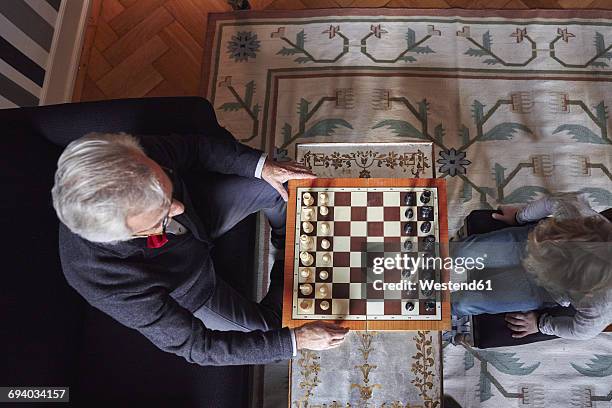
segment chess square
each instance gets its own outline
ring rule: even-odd
[[[333,240],[333,245],[334,251],[341,252],[347,252],[351,251],[351,238],[347,236],[336,236]]]
[[[318,299],[328,299],[333,297],[332,289],[332,285],[328,283],[315,283],[315,298]],[[327,293],[321,292],[321,288],[327,288]]]
[[[318,207],[317,221],[332,221],[335,219],[334,212],[334,207],[326,207],[320,206],[322,207]],[[327,214],[323,214],[323,209],[327,209]]]
[[[383,192],[368,192],[367,195],[367,204],[369,207],[372,206],[382,206],[383,204]]]
[[[354,222],[350,222],[350,236],[363,236],[363,237],[367,236],[367,223],[364,221],[358,221]]]
[[[318,222],[316,223],[317,231],[317,235],[320,236],[333,236],[334,234],[334,225],[335,223],[331,221],[326,221],[324,222]],[[328,225],[329,229],[328,233],[323,232],[323,225]]]
[[[433,222],[429,221],[417,221],[417,230],[418,236],[423,236],[432,235],[434,232],[434,227]]]
[[[384,292],[384,296],[385,302],[390,299],[398,300],[398,301],[402,298],[401,294],[401,290],[385,290]]]
[[[358,252],[350,252],[350,267],[361,267],[362,265],[362,253]]]
[[[350,265],[350,252],[334,252],[333,255],[333,266],[336,267],[349,267]]]
[[[383,272],[384,278],[384,282],[391,283],[396,283],[400,282],[402,278],[401,274],[401,270],[397,269],[387,269]]]
[[[378,282],[380,283],[377,283],[376,288],[375,288],[373,283],[368,283],[366,284],[367,292],[367,299],[383,299],[384,297],[384,290],[382,290],[382,283]]]
[[[378,236],[380,237],[385,235],[384,226],[383,222],[367,222],[367,236],[370,237]]]
[[[342,206],[351,206],[351,192],[335,192],[334,195],[334,205],[335,207]]]
[[[314,278],[315,278],[315,282],[320,283],[330,283],[334,281],[333,268],[325,267],[321,268],[316,268]],[[322,272],[326,272],[327,274],[327,278],[323,279],[321,274]]]
[[[366,274],[364,269],[359,267],[352,267],[354,268],[350,268],[350,282],[353,283],[361,283],[366,281]]]
[[[366,207],[367,205],[367,192],[363,191],[354,191],[350,193],[351,195],[351,201],[350,205],[354,207],[358,207],[361,206]]]
[[[349,313],[350,303],[349,299],[332,299],[332,314],[337,315],[348,315]]]
[[[332,290],[333,296],[333,298],[340,299],[348,299],[350,296],[350,283],[334,283],[332,284],[333,288]]]
[[[407,300],[402,300],[401,303],[401,314],[404,315],[418,315],[419,313],[419,302]],[[411,311],[407,310],[406,306],[408,303],[412,303],[414,305],[414,309]]]
[[[366,313],[366,301],[361,299],[355,299],[351,298],[349,302],[349,314],[354,315],[365,315]]]
[[[352,207],[351,210],[351,221],[366,221],[367,219],[367,207]]]
[[[386,252],[390,252],[397,253],[401,252],[401,237],[384,237],[384,251]]]
[[[349,291],[350,299],[361,299],[365,296],[362,289],[363,285],[362,283],[350,283],[349,286]]]
[[[380,301],[367,301],[367,315],[384,315],[384,302]]]
[[[316,266],[321,267],[330,267],[334,265],[334,261],[335,255],[333,252],[316,252]],[[323,260],[323,255],[325,254],[329,254],[331,258],[331,262],[326,264]]]
[[[387,315],[401,315],[401,301],[399,300],[386,300],[384,303],[384,314]]]
[[[419,306],[420,314],[423,315],[435,315],[439,304],[436,303],[436,307],[430,310],[427,310],[426,305],[431,300],[420,300],[419,302]]]
[[[333,224],[334,225],[333,229],[334,233],[333,235],[336,237],[343,236],[347,236],[347,237],[351,235],[351,222],[338,221],[334,221]]]
[[[314,300],[310,299],[299,299],[297,303],[298,303],[298,314],[309,315],[314,314],[315,310],[314,303],[315,305]]]
[[[334,241],[334,237],[332,236],[328,236],[326,237],[317,237],[316,240],[316,250],[319,251],[336,251],[337,249],[335,248]],[[329,245],[327,248],[323,248],[323,241],[326,241],[326,244]]]
[[[330,206],[330,207],[334,206],[334,196],[335,196],[333,192],[326,191],[322,191],[322,192],[317,193],[317,198],[316,198],[318,205],[323,205]],[[322,194],[326,194],[327,196],[327,202],[324,202],[324,201],[321,196]]]
[[[373,249],[373,247],[378,248],[383,247],[379,244],[384,242],[385,238],[386,237],[380,236],[368,236],[367,239],[368,245],[368,249]]]
[[[333,282],[336,283],[350,283],[350,268],[348,267],[334,267],[333,270]]]
[[[383,213],[383,220],[386,221],[399,221],[400,219],[400,207],[394,206],[396,207],[383,207],[384,212]]]
[[[400,206],[400,193],[395,191],[387,191],[383,192],[383,205],[386,207],[396,207]]]
[[[385,221],[384,224],[383,235],[386,237],[398,237],[402,235],[401,232],[401,223],[393,221]]]
[[[354,252],[363,252],[367,251],[367,238],[365,237],[350,237],[351,243],[351,251]]]
[[[384,208],[382,207],[367,207],[367,221],[383,221],[384,219]]]
[[[336,206],[333,213],[334,215],[334,221],[350,221],[351,219],[351,207],[340,207]]]
[[[306,282],[310,283],[314,282],[315,278],[314,272],[313,268],[309,268],[299,267],[298,270],[298,282],[300,283],[304,283]],[[304,271],[305,271],[309,272],[309,276],[305,278],[300,274]]]
[[[407,207],[403,206],[401,207],[400,208],[400,219],[403,221],[415,221],[417,216],[417,211],[418,207]]]
[[[308,221],[313,222],[317,221],[317,207],[301,207],[300,216],[300,220],[303,221]]]
[[[316,299],[315,302],[315,313],[319,315],[331,315],[332,313],[332,305],[330,299]],[[327,306],[327,310],[323,310],[321,306],[324,302]]]
[[[401,238],[401,248],[402,252],[408,252],[417,251],[418,249],[418,242],[416,238],[414,237],[408,237],[404,238]]]

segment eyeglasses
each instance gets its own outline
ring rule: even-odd
[[[133,234],[132,237],[135,238],[144,238],[153,235],[157,235],[164,234],[166,233],[166,229],[168,225],[170,220],[170,216],[169,216],[171,209],[171,205],[166,214],[162,220],[161,223],[162,230],[161,233],[141,233]],[[154,227],[150,230],[156,230],[157,228],[158,227]]]

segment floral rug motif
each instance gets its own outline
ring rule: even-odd
[[[510,11],[335,9],[306,11],[211,14],[208,29],[202,92],[214,105],[220,122],[240,140],[281,160],[295,157],[296,144],[327,142],[432,142],[434,174],[447,180],[450,235],[456,233],[469,211],[509,204],[524,204],[552,191],[583,191],[596,210],[612,207],[612,138],[609,134],[609,111],[612,104],[612,12],[602,11]],[[603,334],[597,340],[597,356],[590,351],[591,343],[550,342],[537,345],[540,355],[514,356],[515,349],[473,354],[469,350],[447,351],[445,366],[464,368],[446,372],[445,391],[464,403],[463,407],[549,406],[604,407],[611,406],[612,338]],[[518,379],[535,389],[531,394],[521,391]],[[563,364],[563,376],[550,375]],[[262,233],[260,247],[265,250],[267,241]],[[575,368],[563,358],[575,359]],[[265,280],[259,291],[265,291]]]

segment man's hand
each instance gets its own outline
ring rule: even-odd
[[[324,350],[337,347],[344,341],[345,337],[349,330],[350,329],[326,322],[319,321],[317,322],[308,323],[294,330],[298,350],[304,349],[315,350]]]
[[[516,216],[517,212],[521,209],[517,207],[505,206],[498,209],[502,212],[502,214],[496,213],[492,213],[492,218],[506,223],[510,225],[517,225]]]
[[[286,182],[291,179],[313,179],[317,177],[306,167],[293,161],[287,162],[277,162],[267,158],[262,171],[262,179],[269,183],[272,187],[276,189],[284,200],[288,202],[288,194],[283,185]]]
[[[522,338],[528,335],[533,334],[539,332],[538,323],[538,314],[532,311],[525,313],[508,313],[505,318],[506,322],[508,322],[507,326],[514,332],[512,335],[513,338]]]

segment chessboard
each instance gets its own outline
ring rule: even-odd
[[[423,262],[418,268],[411,270],[394,267],[373,269],[376,258],[391,258],[404,255],[415,258],[447,257],[448,236],[445,181],[441,179],[350,179],[344,178],[328,179],[321,178],[312,180],[290,180],[289,185],[283,314],[283,326],[296,327],[313,320],[333,321],[356,330],[442,330],[450,328],[450,308],[448,292],[432,290],[421,285],[419,281],[448,282],[449,272],[442,267]]]

